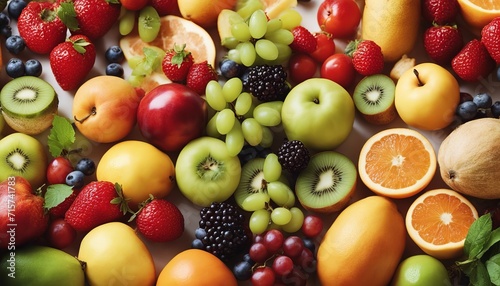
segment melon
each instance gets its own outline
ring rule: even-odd
[[[438,161],[440,174],[444,182],[452,189],[462,194],[482,199],[500,199],[500,189],[498,186],[498,178],[500,178],[500,168],[497,166],[500,161],[500,119],[496,118],[482,118],[469,121],[461,125],[455,129],[444,139],[439,148],[438,153]]]

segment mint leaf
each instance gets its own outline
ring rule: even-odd
[[[48,145],[49,151],[53,157],[57,157],[61,155],[64,151],[71,147],[75,140],[75,131],[71,123],[67,118],[55,114],[52,124],[48,138]]]
[[[491,282],[495,285],[500,285],[500,253],[498,253],[485,262],[486,266],[486,267],[490,277]]]
[[[471,259],[478,258],[478,256],[484,249],[484,247],[490,236],[492,229],[492,223],[491,214],[489,213],[481,216],[471,224],[466,237],[464,245],[464,252],[466,256],[469,260]]]
[[[49,210],[54,207],[55,207],[61,203],[68,197],[72,194],[73,190],[73,188],[72,187],[65,184],[54,184],[48,186],[44,198],[44,209]]]

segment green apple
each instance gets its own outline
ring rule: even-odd
[[[391,286],[410,286],[425,285],[446,286],[450,286],[452,285],[446,268],[441,261],[429,255],[424,254],[420,255],[415,255],[407,258],[400,262],[394,274]]]
[[[282,123],[286,137],[290,140],[301,140],[305,146],[315,151],[331,150],[340,145],[348,136],[352,130],[355,116],[355,107],[352,99],[349,93],[340,85],[330,80],[321,78],[311,78],[293,87],[285,99],[283,104],[281,113],[282,117]]]
[[[224,141],[219,139],[205,136],[193,140],[183,147],[178,156],[175,167],[177,185],[182,194],[188,199],[195,204],[203,207],[208,206],[213,202],[221,202],[226,200],[232,196],[236,189],[239,183],[241,175],[241,167],[239,158],[236,156],[231,156],[228,151]]]

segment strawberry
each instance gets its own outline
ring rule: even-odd
[[[456,25],[451,26],[447,25],[443,26],[433,25],[427,29],[424,33],[424,48],[426,52],[433,61],[441,65],[449,65],[453,57],[458,54],[462,48],[464,44],[463,38],[460,30],[458,30]]]
[[[184,217],[176,205],[164,199],[157,199],[152,197],[143,203],[138,211],[129,221],[136,219],[136,224],[138,232],[151,241],[160,242],[165,242],[172,241],[180,237],[184,231]]]
[[[78,193],[75,189],[69,196],[64,199],[64,201],[57,205],[49,209],[48,211],[51,217],[55,218],[64,217],[66,212],[70,207],[76,198]]]
[[[185,50],[185,45],[182,46],[174,45],[174,48],[166,52],[166,53],[162,61],[162,69],[165,75],[171,80],[175,82],[181,82],[185,81],[189,70],[193,63],[193,57],[191,53]]]
[[[209,81],[218,79],[218,75],[213,66],[207,63],[207,61],[204,61],[200,63],[194,63],[189,70],[186,81],[186,85],[194,90],[201,95],[205,94],[205,89]]]
[[[463,80],[468,81],[476,81],[489,75],[495,67],[495,62],[488,52],[483,43],[477,39],[471,39],[452,60],[452,68],[457,75]]]
[[[67,28],[60,18],[57,17],[57,13],[58,5],[48,2],[40,2],[30,1],[22,11],[18,19],[17,24],[19,34],[24,40],[27,47],[33,52],[39,54],[49,54],[53,48],[66,39]]]
[[[178,1],[176,0],[150,0],[150,4],[157,11],[160,16],[173,15],[179,15]]]
[[[495,18],[482,28],[481,33],[481,40],[492,58],[495,60],[497,64],[500,64],[500,17]]]
[[[118,220],[124,217],[130,210],[128,207],[127,202],[124,198],[122,193],[121,186],[107,181],[92,181],[83,187],[66,213],[64,219],[77,231],[86,232],[99,225],[109,222]]]
[[[307,53],[312,53],[316,50],[317,46],[317,40],[315,36],[306,28],[302,26],[297,26],[291,30],[294,37],[293,42],[289,45],[293,51]]]
[[[71,90],[77,88],[83,81],[93,67],[96,59],[96,53],[94,44],[90,42],[89,38],[83,35],[74,35],[69,37],[66,41],[56,46],[50,53],[49,62],[55,78],[58,83],[63,90]]]
[[[459,6],[457,0],[422,0],[422,14],[424,18],[430,23],[434,22],[439,25],[445,25],[453,23],[456,21],[456,18],[459,13]]]
[[[380,46],[373,41],[369,40],[354,40],[349,43],[346,48],[345,53],[352,57],[352,62],[356,71],[360,74],[366,76],[381,73],[384,67],[384,57]]]

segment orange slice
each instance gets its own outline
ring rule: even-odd
[[[492,20],[496,17],[500,16],[500,1],[482,0],[458,0],[459,5],[461,9],[461,13],[465,21],[474,29],[481,29]]]
[[[471,224],[479,217],[476,208],[464,197],[455,191],[447,189],[434,189],[426,192],[419,196],[411,205],[406,215],[406,225],[407,231],[411,239],[426,253],[439,259],[450,259],[459,257],[463,252],[464,242]]]
[[[359,175],[364,184],[371,190],[377,194],[393,198],[404,198],[412,196],[418,193],[428,185],[436,172],[437,164],[436,155],[432,145],[429,140],[416,130],[405,128],[390,128],[375,134],[366,141],[360,152],[358,165]]]

